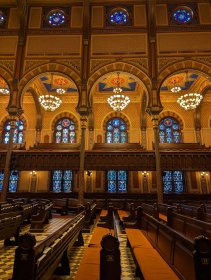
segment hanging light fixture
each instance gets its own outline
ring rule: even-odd
[[[51,112],[56,110],[62,103],[61,99],[58,97],[51,95],[42,95],[39,97],[39,101],[42,107],[47,111]]]
[[[130,103],[130,99],[129,97],[122,94],[121,95],[122,89],[120,86],[119,71],[117,74],[117,86],[113,90],[114,95],[111,95],[107,100],[108,104],[111,106],[114,111],[121,111],[125,108],[126,108],[129,103]]]
[[[0,81],[0,93],[4,94],[5,95],[10,93],[7,83],[2,79]]]
[[[66,93],[66,90],[64,89],[64,85],[68,83],[67,82],[64,78],[60,77],[56,79],[55,78],[56,85],[57,83],[59,87],[56,89],[56,92],[61,95]]]
[[[178,83],[179,79],[178,76],[173,76],[173,77],[169,79],[170,87],[170,91],[174,93],[176,93],[180,91],[181,91],[182,87],[181,89],[181,85],[180,87]]]
[[[177,103],[186,110],[192,110],[196,108],[200,103],[202,101],[203,97],[200,93],[194,92],[196,93],[189,93],[182,95],[177,99]],[[188,84],[188,72],[186,72],[186,84]]]

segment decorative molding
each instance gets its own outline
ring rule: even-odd
[[[64,65],[66,65],[72,68],[77,72],[80,73],[81,69],[81,60],[79,59],[72,59],[66,60],[68,59],[63,60],[59,59],[61,60],[57,60],[55,61]]]
[[[146,58],[123,58],[122,61],[132,64],[142,70],[146,73],[148,73],[148,59]]]
[[[211,56],[203,56],[201,57],[194,57],[194,61],[195,60],[199,61],[205,64],[210,64],[211,66]]]
[[[93,73],[94,72],[99,68],[108,64],[116,62],[116,59],[92,59],[90,62],[90,73]]]
[[[158,71],[160,71],[167,66],[167,65],[172,64],[175,62],[177,62],[181,60],[181,61],[184,60],[184,57],[161,57],[163,58],[158,58]]]
[[[14,73],[15,60],[0,60],[0,68],[1,66],[3,67],[7,70],[12,74]]]
[[[34,68],[35,68],[41,65],[45,64],[49,62],[49,60],[26,60],[24,64],[24,68],[23,73],[25,73],[33,69]]]

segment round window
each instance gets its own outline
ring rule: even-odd
[[[47,16],[47,21],[50,26],[57,27],[63,25],[66,21],[66,15],[64,11],[60,10],[53,10],[49,12]]]
[[[193,12],[189,7],[181,6],[182,7],[177,7],[173,12],[173,16],[174,20],[178,23],[185,24],[183,23],[187,23],[191,21],[193,17]]]
[[[114,8],[116,9],[112,9],[109,14],[108,19],[110,24],[111,23],[113,25],[123,25],[128,23],[129,19],[129,14],[127,10],[123,8]]]

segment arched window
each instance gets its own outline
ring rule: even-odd
[[[128,139],[127,134],[127,127],[125,122],[120,118],[115,117],[109,120],[106,125],[106,143],[126,143]],[[110,192],[127,192],[127,179],[128,175],[127,171],[122,170],[118,171],[114,170],[109,170],[107,173],[107,191]]]
[[[181,130],[179,122],[174,118],[170,117],[166,117],[161,120],[159,124],[159,130],[160,142],[163,143],[180,143],[181,141]],[[165,194],[166,193],[173,192],[180,193],[184,191],[184,172],[182,171],[163,171],[162,176],[163,186]]]
[[[180,143],[181,141],[181,130],[179,122],[174,118],[170,117],[165,117],[167,118],[162,119],[159,124],[159,129],[160,143]]]
[[[115,171],[117,170],[109,170],[107,173],[107,188],[108,192],[127,192],[127,172],[123,170]]]
[[[58,120],[55,126],[55,142],[58,143],[75,143],[76,141],[76,129],[75,124],[72,119],[67,118],[63,118],[59,120]]]
[[[8,192],[17,192],[18,182],[19,176],[19,172],[16,170],[11,170],[10,175],[9,181]],[[1,191],[3,187],[4,173],[3,171],[0,171],[0,191]]]
[[[73,182],[73,172],[70,170],[66,170],[62,171],[60,170],[56,170],[52,172],[52,191],[55,192],[72,192]]]
[[[126,123],[120,118],[113,118],[109,120],[106,125],[106,143],[126,143],[127,141],[127,130]]]
[[[22,120],[18,120],[20,121],[16,121],[16,126],[14,131],[13,142],[15,144],[21,144],[23,143],[24,135],[24,125]],[[10,136],[11,124],[10,120],[7,120],[4,125],[3,132],[3,142],[4,144],[8,144],[9,142]]]

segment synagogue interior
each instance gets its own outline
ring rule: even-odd
[[[210,0],[64,0],[0,0],[0,279],[27,280],[43,279],[110,280],[149,280],[158,279],[211,280],[211,4]]]

